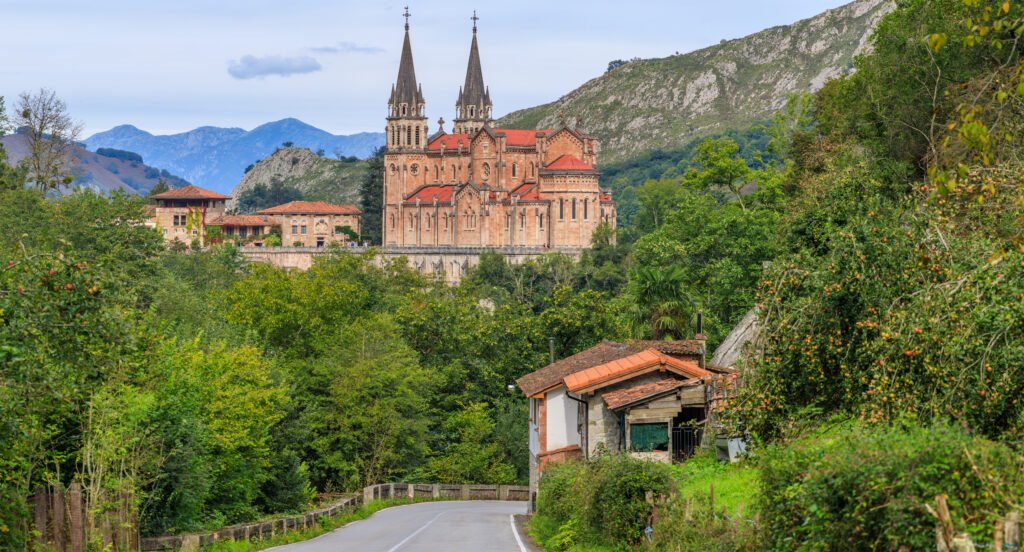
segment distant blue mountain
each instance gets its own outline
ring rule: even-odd
[[[322,149],[330,158],[337,154],[362,158],[370,157],[377,148],[385,143],[384,133],[362,133],[345,136],[334,135],[293,118],[289,118],[262,125],[250,131],[238,128],[201,127],[188,132],[171,135],[154,135],[130,125],[122,125],[94,135],[84,141],[91,151],[103,147],[130,151],[141,154],[148,165],[174,173],[199,186],[227,194],[242,179],[246,167],[268,156],[285,142],[292,142],[295,147],[306,147],[314,151]]]

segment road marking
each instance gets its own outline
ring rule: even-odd
[[[510,515],[510,519],[511,527],[517,543],[521,552],[528,552],[522,541],[516,526],[515,522],[514,515]]]
[[[446,512],[441,512],[425,524],[415,531],[409,535],[407,537],[386,552],[394,552],[396,551],[429,526]]]

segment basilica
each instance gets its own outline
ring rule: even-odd
[[[383,246],[395,248],[530,248],[575,251],[590,247],[592,234],[602,222],[614,229],[617,216],[610,192],[600,190],[596,162],[599,146],[597,140],[575,125],[542,130],[497,128],[493,126],[491,96],[484,82],[478,45],[475,15],[465,81],[458,94],[452,132],[445,132],[443,118],[438,121],[439,129],[430,134],[422,88],[415,75],[407,11],[404,38],[398,74],[388,102],[387,139],[385,156]]]

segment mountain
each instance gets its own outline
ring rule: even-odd
[[[757,121],[768,118],[784,104],[787,93],[818,90],[828,79],[851,71],[853,57],[867,46],[869,36],[880,18],[894,8],[893,0],[859,0],[791,25],[771,28],[743,38],[728,41],[690,53],[663,58],[628,62],[588,82],[554,102],[508,114],[497,125],[508,128],[551,128],[557,126],[562,115],[574,120],[580,117],[586,130],[600,139],[602,163],[615,163],[657,149],[677,149],[696,138],[719,133],[730,128],[744,128]]]
[[[268,186],[275,181],[279,181],[288,186],[297,188],[302,192],[305,199],[341,204],[359,204],[359,189],[367,169],[367,162],[363,160],[342,160],[320,157],[309,149],[292,147],[280,149],[254,165],[231,192],[231,196],[236,200],[243,192],[261,184]],[[228,207],[234,207],[233,199]]]
[[[144,195],[163,178],[171,187],[181,187],[190,183],[164,170],[155,168],[144,163],[144,158],[132,152],[117,150],[106,150],[99,152],[91,152],[83,146],[75,146],[72,153],[75,161],[71,171],[75,179],[73,185],[79,187],[86,187],[102,193],[120,190],[135,194]],[[7,153],[12,164],[19,162],[28,155],[28,146],[26,136],[19,134],[3,136],[0,141]]]
[[[375,149],[384,144],[384,133],[362,133],[346,136],[337,136],[295,119],[291,118],[265,124],[249,131],[238,128],[201,127],[188,132],[171,135],[154,135],[130,125],[122,125],[94,135],[84,141],[90,149],[108,147],[138,152],[151,164],[180,175],[202,187],[226,193],[243,177],[246,167],[269,155],[286,142],[315,150],[322,149],[327,154],[364,158],[372,155]]]

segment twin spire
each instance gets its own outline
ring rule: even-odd
[[[479,19],[475,10],[471,19],[473,23],[472,30],[473,34],[465,81],[460,91],[456,105],[455,133],[467,133],[474,132],[489,122],[491,118],[492,103],[489,94],[489,90],[484,83],[477,38],[477,23]],[[409,33],[409,10],[406,6],[403,16],[405,20],[405,33],[399,69],[398,77],[389,102],[394,117],[410,116],[418,118],[422,117],[422,107],[425,103],[421,87],[416,80]],[[409,106],[402,112],[402,104]]]

